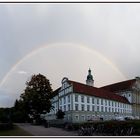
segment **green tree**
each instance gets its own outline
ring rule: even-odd
[[[46,113],[50,112],[50,111],[52,107],[50,99],[53,97],[53,93],[50,82],[49,81],[46,77],[40,74],[36,75],[33,75],[31,78],[31,80],[26,82],[26,88],[23,94],[21,94],[20,99],[23,103],[27,113],[28,113],[28,115],[37,121],[40,119],[40,114]]]
[[[65,114],[62,110],[59,109],[56,114],[58,120],[59,119],[63,119]]]
[[[0,108],[0,122],[5,123],[7,123],[11,121],[11,108]]]
[[[12,109],[12,121],[18,123],[29,121],[29,117],[25,107],[24,106],[24,102],[20,100],[16,100],[13,108]]]

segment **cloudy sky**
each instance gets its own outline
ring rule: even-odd
[[[41,73],[45,75],[50,81],[54,90],[61,85],[61,81],[63,77],[68,77],[69,79],[85,83],[87,72],[90,66],[95,82],[95,86],[98,87],[117,82],[134,78],[140,75],[140,30],[140,4],[129,3],[111,4],[96,3],[90,4],[70,4],[54,3],[56,4],[47,3],[45,4],[0,4],[0,79],[0,107],[12,106],[16,98],[19,98],[25,87],[25,82],[30,79],[31,75]]]

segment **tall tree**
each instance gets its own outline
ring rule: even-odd
[[[49,81],[46,77],[40,74],[36,75],[33,75],[31,78],[31,80],[26,82],[26,88],[23,94],[21,94],[20,99],[24,104],[24,108],[26,108],[26,110],[30,116],[31,117],[37,120],[40,118],[40,114],[46,113],[50,111],[52,107],[50,99],[53,97],[53,93],[50,82]]]

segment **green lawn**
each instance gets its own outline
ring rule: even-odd
[[[0,136],[33,136],[31,134],[24,130],[18,127],[19,126],[14,126],[13,129],[9,130],[0,131]]]

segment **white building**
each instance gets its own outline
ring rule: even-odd
[[[52,104],[54,108],[51,112],[46,115],[46,119],[51,120],[56,119],[56,112],[60,109],[65,112],[65,116],[64,120],[68,122],[82,122],[99,118],[104,118],[102,119],[107,120],[114,119],[116,116],[121,117],[136,116],[140,117],[140,100],[138,84],[139,86],[139,78],[114,84],[99,88],[93,86],[94,84],[93,76],[91,75],[91,71],[89,68],[87,79],[85,84],[69,80],[68,78],[63,78],[61,87],[57,89],[54,93],[55,95],[53,99],[52,100]]]

